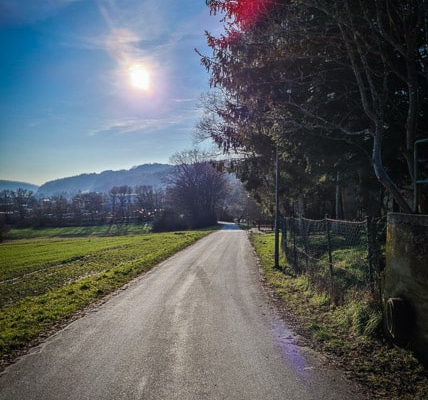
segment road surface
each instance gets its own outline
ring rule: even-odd
[[[225,229],[214,233],[162,263],[94,311],[72,323],[5,370],[0,377],[0,399],[16,400],[49,399],[73,400],[166,399],[190,400],[194,399],[263,400],[285,399],[296,400],[310,399],[347,400],[360,399],[340,374],[329,369],[325,362],[307,349],[294,344],[293,335],[274,313],[260,284],[256,262],[246,234],[241,230]]]

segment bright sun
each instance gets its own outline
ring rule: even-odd
[[[150,76],[146,68],[140,64],[133,64],[129,69],[129,76],[131,84],[134,88],[147,91],[149,89],[150,85]]]

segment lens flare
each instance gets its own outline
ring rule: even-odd
[[[148,71],[145,67],[140,64],[133,64],[129,69],[129,77],[131,85],[135,88],[141,90],[148,91],[150,87],[150,75]]]
[[[231,8],[232,13],[236,19],[236,21],[240,28],[244,31],[251,29],[261,20],[265,17],[274,4],[274,0],[240,0],[235,2],[234,2]]]

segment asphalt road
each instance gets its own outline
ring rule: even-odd
[[[0,377],[0,399],[16,400],[49,399],[71,400],[196,399],[240,399],[244,400],[303,399],[353,400],[359,398],[338,371],[331,370],[323,359],[308,349],[295,345],[293,335],[274,313],[261,286],[255,259],[245,231],[226,229],[212,234],[164,262],[117,294],[97,309],[72,323],[5,370]]]

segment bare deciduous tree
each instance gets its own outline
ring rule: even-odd
[[[225,194],[226,182],[223,173],[218,171],[214,167],[207,159],[207,154],[197,150],[190,150],[172,155],[171,160],[175,166],[174,172],[170,175],[169,184],[167,191],[167,200],[171,208],[186,218],[191,227],[197,227],[208,226],[216,223],[217,219],[216,213],[217,207]]]

